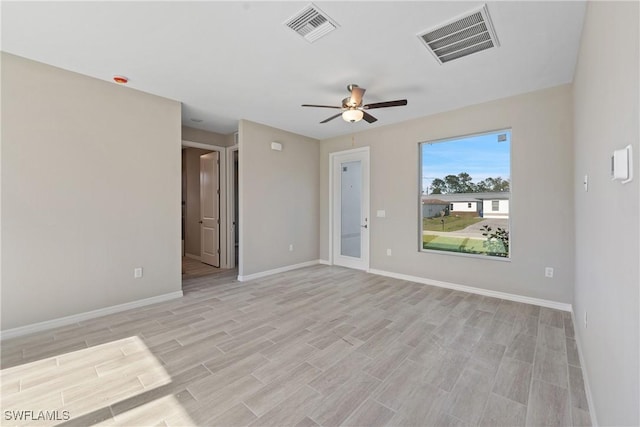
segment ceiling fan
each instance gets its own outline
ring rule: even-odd
[[[363,119],[370,124],[378,120],[366,111],[371,109],[401,106],[407,105],[407,99],[400,100],[381,102],[362,105],[362,100],[366,89],[362,88],[355,84],[349,84],[346,89],[350,92],[350,96],[343,99],[341,106],[333,106],[309,104],[302,104],[302,107],[312,107],[342,109],[341,112],[322,121],[319,123],[326,123],[340,116],[346,121],[351,123],[359,121]]]

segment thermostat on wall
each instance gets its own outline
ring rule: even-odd
[[[622,149],[615,150],[611,158],[611,176],[613,180],[620,180],[622,184],[630,182],[633,177],[633,167],[632,146],[629,145]]]

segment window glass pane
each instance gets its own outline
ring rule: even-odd
[[[509,257],[510,186],[510,152],[511,134],[510,129],[494,132],[430,142],[420,143],[421,187],[421,198],[420,238],[423,250],[431,250],[501,257]]]
[[[350,162],[342,163],[341,184],[341,255],[359,258],[361,254],[361,187],[362,183],[361,176],[361,161]]]

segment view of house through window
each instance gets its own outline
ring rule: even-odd
[[[422,250],[433,250],[509,258],[509,228],[511,179],[510,174],[510,154],[511,130],[493,132],[443,140],[420,143],[421,208],[420,237]]]

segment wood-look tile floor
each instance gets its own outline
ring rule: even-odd
[[[194,259],[187,257],[182,257],[182,279],[185,280],[204,276],[208,276],[220,274],[225,274],[227,270],[219,268],[206,264]]]
[[[559,311],[377,276],[337,267],[316,266],[248,282],[235,282],[234,271],[186,281],[184,298],[91,320],[2,343],[2,425],[69,425],[182,426],[186,425],[259,426],[327,426],[348,425],[449,426],[588,425],[590,419],[570,315]],[[33,410],[32,418],[47,410],[58,421],[17,421],[6,418],[6,411],[16,415]]]

